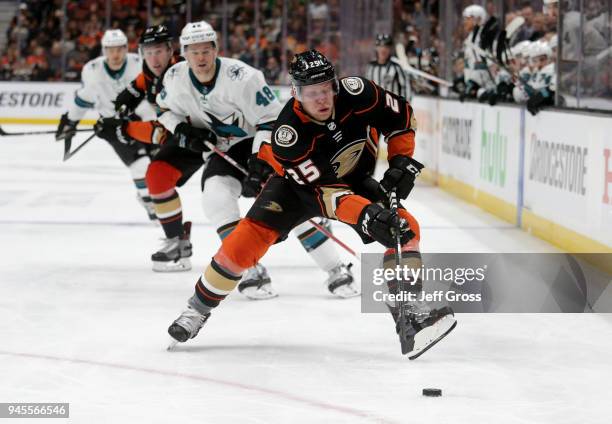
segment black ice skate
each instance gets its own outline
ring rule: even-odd
[[[403,319],[400,319],[398,307],[391,307],[388,305],[392,315],[396,323],[396,331],[400,340],[402,354],[407,355],[411,361],[416,359],[432,347],[450,333],[455,327],[457,323],[453,311],[450,307],[446,306],[439,309],[431,309],[421,302],[416,302],[403,305],[404,309]]]
[[[255,266],[248,269],[244,275],[238,286],[238,291],[251,300],[264,300],[273,298],[279,295],[275,292],[271,285],[271,280],[267,272],[266,268],[259,264],[256,264]]]
[[[342,264],[329,271],[329,276],[326,282],[328,289],[332,294],[341,298],[348,298],[360,295],[360,289],[356,284],[351,270],[352,264],[350,263],[347,265]]]
[[[151,258],[153,263],[153,271],[160,272],[176,272],[187,271],[191,269],[191,263],[189,257],[192,257],[192,246],[190,242],[190,238],[191,222],[188,221],[184,223],[184,229],[183,236],[165,239],[160,250],[154,253]]]
[[[190,339],[195,337],[211,315],[212,313],[202,314],[190,306],[188,306],[186,310],[182,312],[180,316],[172,323],[168,329],[168,333],[173,339],[168,348],[170,350],[179,342],[183,343]]]

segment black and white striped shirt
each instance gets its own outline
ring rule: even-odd
[[[384,64],[380,64],[376,61],[371,61],[368,65],[366,69],[365,77],[371,80],[383,88],[408,100],[410,100],[411,92],[410,82],[406,73],[396,59],[392,57]]]

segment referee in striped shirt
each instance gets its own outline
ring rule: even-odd
[[[375,41],[376,45],[376,60],[370,62],[367,67],[365,77],[373,81],[378,85],[385,89],[410,101],[411,94],[410,81],[405,72],[398,62],[391,55],[393,42],[391,36],[387,34],[378,34]]]

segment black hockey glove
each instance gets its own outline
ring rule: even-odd
[[[466,88],[464,78],[463,76],[458,76],[460,77],[456,77],[453,81],[452,90],[459,94],[461,101],[463,101],[463,97],[465,96],[465,90]]]
[[[67,112],[61,116],[60,122],[56,131],[55,136],[55,140],[58,141],[72,138],[76,133],[76,127],[79,121],[73,121],[68,118],[68,112]]]
[[[109,118],[100,118],[94,126],[94,131],[97,136],[110,142],[118,142],[125,145],[130,145],[136,142],[136,140],[129,136],[126,131],[127,120],[111,117]]]
[[[541,92],[537,92],[530,97],[527,102],[527,108],[530,113],[535,116],[538,112],[542,110],[545,106],[552,105],[551,98],[544,96]]]
[[[216,141],[216,135],[211,130],[204,128],[197,128],[183,122],[176,126],[173,139],[175,144],[182,148],[185,148],[199,153],[211,151],[209,147],[204,144],[205,140],[215,145]]]
[[[492,94],[492,92],[488,90],[485,90],[478,94],[478,102],[480,103],[484,103],[489,101]]]
[[[391,248],[396,247],[396,230],[399,225],[400,231],[400,239],[402,246],[416,236],[408,226],[407,222],[399,217],[396,213],[392,213],[389,209],[385,209],[376,203],[372,203],[363,210],[358,220],[358,224],[362,231],[386,247]]]
[[[400,199],[406,199],[413,187],[416,178],[424,167],[424,165],[410,157],[400,155],[392,158],[389,164],[389,168],[385,173],[383,178],[380,183],[383,189],[388,192],[394,189],[396,190],[397,197]]]
[[[119,112],[123,110],[128,112],[133,112],[140,103],[144,98],[144,95],[139,92],[132,87],[129,87],[120,92],[117,97],[115,101],[115,111]]]
[[[257,157],[257,154],[252,154],[248,161],[248,173],[242,182],[242,196],[247,197],[256,197],[261,190],[262,186],[273,172],[273,168],[265,161]]]
[[[513,95],[512,95],[514,87],[514,84],[510,82],[500,82],[497,86],[497,93],[500,98],[505,101],[512,100],[513,100]]]
[[[491,91],[488,100],[488,102],[490,106],[494,106],[496,105],[498,100],[498,96],[496,91]]]

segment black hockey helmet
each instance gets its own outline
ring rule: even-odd
[[[389,34],[383,33],[379,34],[377,34],[375,40],[375,45],[378,46],[392,46],[393,42],[392,38]]]
[[[335,81],[335,88],[337,87],[337,83],[335,69],[333,65],[323,54],[313,48],[312,50],[301,53],[295,55],[290,65],[289,71],[293,85],[296,87],[317,84],[329,81]]]
[[[171,42],[173,38],[170,33],[167,26],[163,25],[156,25],[154,26],[147,27],[141,35],[139,44],[142,46],[152,45]]]

